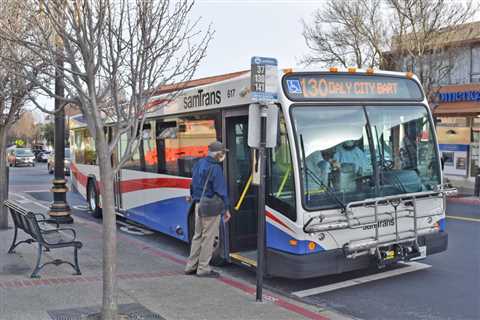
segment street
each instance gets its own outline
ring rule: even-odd
[[[480,285],[480,206],[473,204],[449,201],[447,208],[447,230],[449,234],[449,247],[447,252],[441,253],[416,262],[410,266],[402,266],[381,271],[373,270],[354,272],[333,276],[297,281],[275,278],[267,279],[265,283],[267,289],[319,307],[328,307],[355,318],[366,319],[480,319],[480,297],[478,292]],[[10,168],[10,194],[19,201],[28,202],[31,197],[41,206],[48,206],[51,196],[50,189],[53,176],[48,174],[45,164],[38,163],[36,167],[28,167]],[[186,244],[158,233],[145,232],[138,235],[132,234],[128,235],[157,248],[183,256],[187,256],[188,248]],[[78,194],[70,192],[68,196],[69,205],[73,208],[74,216],[78,215],[96,223],[102,222],[91,217],[86,208],[86,204]],[[221,270],[233,277],[254,284],[256,275],[249,270],[230,264]]]

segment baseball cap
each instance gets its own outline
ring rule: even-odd
[[[208,151],[211,152],[217,152],[221,151],[228,152],[229,150],[225,148],[225,147],[221,142],[217,141],[210,143],[208,147]]]

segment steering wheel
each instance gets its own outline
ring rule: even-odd
[[[365,175],[363,176],[359,176],[354,179],[357,183],[366,184],[370,183],[370,185],[373,181],[373,176],[369,175]]]
[[[394,168],[394,161],[390,160],[383,160],[383,165],[384,169],[388,169],[390,170]]]

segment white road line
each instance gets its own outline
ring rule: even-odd
[[[9,193],[15,196],[23,199],[23,202],[21,203],[25,203],[29,202],[34,204],[45,209],[50,210],[50,208],[49,207],[42,204],[37,201],[30,199],[18,193],[10,192]],[[22,201],[21,199],[20,201]]]
[[[400,275],[429,268],[432,266],[427,264],[416,262],[410,262],[406,263],[400,263],[406,265],[405,267],[376,274],[357,278],[345,281],[323,286],[305,290],[300,291],[292,292],[293,295],[301,298],[305,297],[319,294],[336,290],[343,288],[349,287],[374,281]]]

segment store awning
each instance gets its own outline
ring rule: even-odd
[[[450,103],[443,103],[433,110],[434,116],[457,116],[476,115],[480,114],[480,102],[454,102]]]

